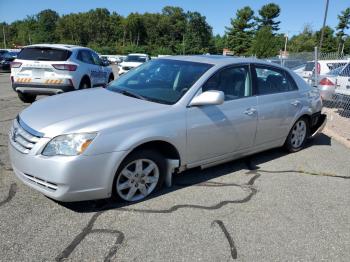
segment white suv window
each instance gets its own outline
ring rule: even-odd
[[[71,51],[62,49],[58,49],[49,47],[29,47],[22,49],[22,51],[18,54],[17,59],[25,60],[44,61],[65,61],[70,57],[71,53]]]
[[[94,60],[92,56],[90,51],[88,50],[81,50],[78,52],[77,59],[85,63],[91,64],[95,64],[94,61]]]

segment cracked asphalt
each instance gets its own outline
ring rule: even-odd
[[[204,170],[195,169],[176,176],[172,188],[163,190],[148,200],[135,204],[127,205],[105,200],[62,204],[51,200],[24,185],[14,176],[9,162],[7,150],[7,133],[12,119],[29,104],[22,104],[11,89],[8,74],[0,74],[0,261],[270,261],[350,261],[350,150],[323,134],[310,141],[306,149],[294,154],[286,154],[282,149],[274,149],[251,157]]]

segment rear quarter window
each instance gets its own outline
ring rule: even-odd
[[[66,61],[71,55],[71,51],[67,50],[51,48],[40,47],[37,47],[33,48],[25,48],[18,54],[17,59],[26,60],[47,61]]]

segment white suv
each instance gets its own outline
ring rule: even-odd
[[[92,50],[88,48],[73,45],[53,44],[39,44],[27,46],[21,50],[16,59],[11,64],[11,74],[12,88],[17,92],[19,97],[23,102],[30,103],[34,102],[37,95],[50,95],[98,86],[104,86],[115,78],[111,68],[103,63],[97,54]]]
[[[136,67],[150,60],[150,59],[149,55],[145,54],[140,54],[134,53],[136,54],[130,54],[120,63],[119,68],[119,73],[122,74],[123,74]]]

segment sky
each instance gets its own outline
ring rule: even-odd
[[[53,9],[61,15],[65,14],[88,11],[95,8],[106,8],[119,14],[125,16],[132,12],[137,12],[141,13],[150,12],[160,12],[164,6],[170,5],[182,7],[186,11],[198,11],[207,18],[207,22],[213,27],[214,34],[224,34],[226,26],[230,26],[230,19],[235,16],[236,10],[248,5],[257,13],[261,6],[268,3],[273,2],[277,4],[281,7],[281,14],[279,18],[281,22],[280,27],[280,32],[290,35],[298,34],[306,24],[310,25],[314,30],[318,30],[322,25],[325,6],[325,0],[218,0],[214,1],[210,0],[130,0],[0,0],[0,22],[4,21],[8,23],[25,18],[29,15],[33,15],[44,9]],[[350,0],[330,0],[329,6],[327,24],[334,28],[338,24],[337,16],[341,11],[350,6]]]

